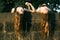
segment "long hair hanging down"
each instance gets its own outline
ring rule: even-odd
[[[21,22],[20,14],[14,10],[17,10],[14,8],[12,8],[11,13],[14,13],[14,29],[16,37],[18,40],[21,40],[21,27],[20,20]]]

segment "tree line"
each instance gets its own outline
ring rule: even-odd
[[[26,2],[27,1],[32,3],[35,7],[36,9],[39,5],[40,4],[46,3],[50,8],[54,10],[59,9],[60,9],[59,4],[60,6],[60,0],[0,0],[0,12],[10,12],[11,9],[18,4],[21,4]]]

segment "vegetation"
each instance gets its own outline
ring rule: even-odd
[[[0,12],[10,12],[11,8],[13,8],[13,7],[17,5],[15,4],[21,4],[26,2],[27,1],[31,2],[35,7],[36,9],[39,5],[40,4],[44,3],[48,4],[48,5],[52,10],[52,8],[56,10],[56,9],[60,9],[59,5],[60,7],[60,0],[0,0]]]

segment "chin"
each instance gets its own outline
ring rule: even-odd
[[[44,11],[46,12],[43,12],[43,14],[48,14],[48,11]]]
[[[47,13],[42,13],[45,14],[49,14]]]
[[[23,12],[19,12],[19,14],[23,14]]]

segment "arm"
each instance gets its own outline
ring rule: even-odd
[[[30,3],[27,2],[24,4],[28,6],[28,10],[27,11],[31,12],[35,12],[35,10],[34,6]],[[31,6],[31,10],[30,8]]]

